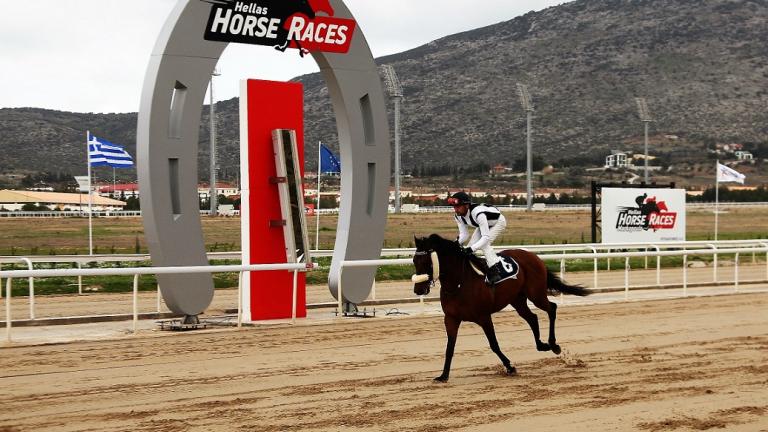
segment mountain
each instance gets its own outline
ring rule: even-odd
[[[525,156],[525,116],[516,93],[516,83],[527,84],[534,103],[533,134],[534,151],[548,162],[575,160],[600,164],[610,149],[642,151],[643,126],[638,117],[635,97],[645,97],[654,120],[650,126],[652,143],[667,134],[681,137],[702,153],[717,142],[767,143],[768,135],[768,0],[578,0],[486,27],[452,35],[408,51],[377,59],[377,63],[393,65],[404,87],[402,157],[403,171],[423,166],[510,163]],[[26,170],[83,171],[85,128],[116,143],[125,143],[134,154],[136,114],[85,114],[28,108],[0,110],[0,172]],[[305,85],[305,134],[308,169],[314,169],[319,139],[336,149],[335,121],[325,85],[319,73],[295,78]],[[239,151],[238,100],[217,102],[218,140],[222,169],[235,173]],[[200,176],[207,176],[208,108],[204,108],[200,134]]]
[[[116,143],[125,144],[131,154],[135,155],[136,123],[137,113],[114,114],[76,113],[34,108],[2,108],[0,115],[0,174],[18,171],[29,171],[68,172],[77,175],[86,173],[86,130],[90,128],[93,134]]]

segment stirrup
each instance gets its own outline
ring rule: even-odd
[[[516,274],[505,271],[504,267],[501,261],[490,268],[486,276],[486,284],[490,286],[494,286],[503,281],[510,279],[518,279]]]
[[[486,284],[490,286],[493,286],[497,284],[502,278],[501,274],[498,270],[494,270],[490,269],[489,270],[486,275],[485,280]]]

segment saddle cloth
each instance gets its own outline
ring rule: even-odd
[[[520,268],[518,263],[512,258],[507,256],[498,255],[501,261],[502,265],[503,272],[499,281],[500,282],[509,279],[516,279]],[[486,283],[488,282],[487,275],[486,277]]]
[[[513,258],[508,256],[498,255],[502,263],[503,272],[502,276],[501,281],[512,278],[512,279],[516,279],[520,269],[519,265]],[[478,275],[483,275],[484,273],[473,264],[472,265],[473,268]],[[486,275],[486,283],[488,281]]]

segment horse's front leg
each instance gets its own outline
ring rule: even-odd
[[[455,347],[459,327],[461,323],[459,319],[446,315],[444,319],[445,326],[447,337],[447,342],[444,366],[442,374],[434,379],[435,381],[442,382],[447,382],[449,377],[450,369]]]
[[[495,330],[490,314],[486,319],[478,323],[483,329],[493,352],[497,355],[502,362],[506,370],[507,375],[516,375],[516,368],[512,365],[510,361],[501,351],[495,334]]]

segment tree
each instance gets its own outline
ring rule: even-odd
[[[338,204],[335,197],[333,196],[321,196],[320,203],[320,207],[328,209],[329,208],[337,208]]]
[[[527,172],[527,157],[523,157],[516,160],[513,165],[513,170],[516,172]],[[534,155],[532,158],[532,171],[539,171],[545,167],[546,165],[543,159],[539,156]]]
[[[230,204],[234,205],[237,200],[226,196],[224,195],[218,195],[218,203],[221,204]]]
[[[39,206],[33,203],[27,203],[22,206],[21,210],[24,211],[51,211],[51,209],[50,208],[46,206],[41,204]]]
[[[140,210],[140,201],[137,197],[133,196],[131,196],[125,200],[126,204],[126,205],[123,210],[131,211]]]

